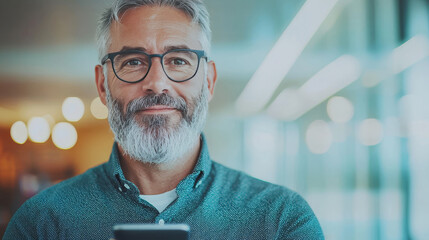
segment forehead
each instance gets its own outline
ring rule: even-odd
[[[186,46],[193,49],[201,49],[201,44],[202,32],[200,26],[192,21],[190,17],[180,10],[167,6],[144,6],[127,10],[125,13],[120,16],[120,21],[112,23],[110,31],[111,35],[111,44],[109,48],[109,52],[119,51],[124,47],[135,47],[143,48],[149,52],[160,52],[172,46]]]

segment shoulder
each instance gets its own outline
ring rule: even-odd
[[[40,229],[56,229],[55,224],[57,224],[58,216],[70,211],[80,202],[90,195],[85,193],[93,192],[97,186],[100,186],[99,181],[103,181],[100,175],[102,175],[103,165],[100,165],[87,171],[82,174],[61,182],[42,191],[26,201],[16,212],[9,223],[5,233],[5,239],[17,239],[24,238],[28,239],[35,238],[40,235]]]
[[[81,174],[71,178],[63,181],[44,190],[39,193],[29,200],[29,202],[42,203],[48,202],[54,204],[60,202],[64,199],[68,201],[71,199],[82,197],[81,195],[87,192],[92,192],[97,190],[100,186],[100,182],[106,181],[104,172],[103,165],[99,165],[99,166],[92,168]]]
[[[238,195],[242,198],[251,200],[253,202],[268,203],[272,204],[274,202],[288,203],[304,201],[297,193],[286,187],[264,181],[253,177],[243,172],[232,169],[213,161],[213,170],[214,180],[217,184],[221,184],[224,191],[228,191],[232,193],[236,196]]]
[[[319,223],[311,208],[304,198],[294,191],[286,187],[270,183],[250,176],[240,171],[234,170],[214,162],[213,169],[214,185],[220,185],[219,192],[221,196],[225,199],[229,206],[236,210],[243,208],[262,217],[259,219],[266,219],[271,227],[275,226],[277,239],[324,239],[322,231]]]
[[[99,188],[102,181],[106,181],[104,172],[103,165],[99,165],[99,166],[92,168],[81,174],[58,183],[42,191],[31,198],[25,202],[21,208],[34,208],[38,206],[51,207],[49,206],[61,205],[65,201],[69,202],[77,198],[81,198],[84,193],[89,192],[94,192]]]

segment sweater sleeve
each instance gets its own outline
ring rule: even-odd
[[[34,230],[34,225],[32,220],[34,216],[29,210],[28,204],[29,206],[28,200],[20,207],[9,222],[2,240],[25,239],[37,239],[37,236]]]
[[[280,226],[278,230],[277,235],[275,239],[306,240],[323,240],[324,238],[322,230],[320,225],[315,215],[310,207],[306,201],[299,195],[295,193],[292,203],[287,205],[282,214],[280,221]]]
[[[7,227],[4,235],[2,240],[31,239],[57,239],[58,235],[58,230],[56,222],[52,215],[50,210],[45,208],[43,203],[38,201],[34,201],[34,199],[29,199],[21,206],[13,216],[9,223]]]

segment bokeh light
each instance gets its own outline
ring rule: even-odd
[[[69,149],[73,147],[76,144],[77,140],[77,132],[73,125],[69,123],[65,122],[60,122],[55,125],[52,132],[52,140],[55,145],[56,146],[61,149]]]
[[[49,124],[45,118],[41,117],[34,117],[29,120],[28,125],[28,133],[30,140],[36,143],[42,143],[46,142],[49,138],[50,134],[50,128]]]
[[[102,103],[99,97],[96,97],[91,103],[90,109],[93,116],[98,119],[106,119],[108,116],[108,110],[106,106]]]
[[[27,141],[28,137],[27,127],[26,127],[25,123],[21,121],[16,121],[11,127],[10,133],[13,140],[15,142],[19,144],[23,144]]]
[[[330,98],[327,104],[327,111],[328,115],[333,122],[340,123],[346,123],[351,120],[354,114],[354,108],[351,102],[346,98],[338,96],[337,96]]]
[[[419,95],[413,94],[407,94],[400,98],[398,102],[399,111],[399,115],[402,121],[409,123],[413,121],[420,120],[421,113],[423,112],[426,107],[424,98],[417,96]]]
[[[69,97],[64,100],[62,107],[62,112],[65,119],[71,122],[75,122],[80,120],[83,116],[85,108],[83,102],[80,98],[76,97]]]
[[[361,143],[366,146],[371,146],[379,144],[382,140],[383,138],[383,127],[379,120],[375,119],[366,119],[359,125],[358,132],[358,138]]]
[[[327,152],[330,148],[332,144],[333,139],[333,135],[328,123],[322,120],[316,120],[311,123],[308,128],[306,132],[306,143],[309,149],[312,153],[318,154],[322,154]]]

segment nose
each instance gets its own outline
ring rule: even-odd
[[[166,75],[163,69],[161,62],[161,58],[159,57],[153,57],[152,59],[152,63],[148,73],[144,80],[141,82],[142,84],[143,91],[146,93],[156,94],[167,93],[171,90],[171,82]]]

